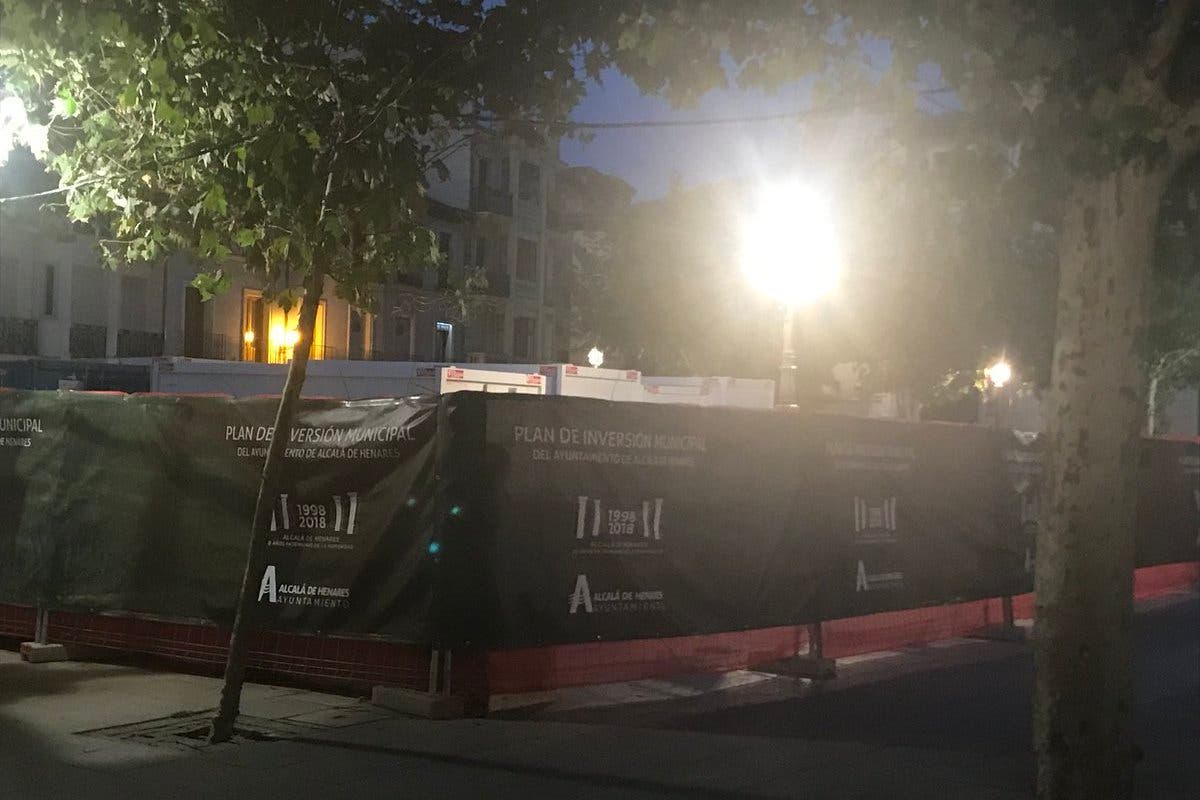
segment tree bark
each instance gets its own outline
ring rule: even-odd
[[[1142,375],[1135,340],[1144,321],[1145,288],[1149,278],[1160,196],[1165,185],[1166,168],[1138,159],[1103,177],[1078,181],[1068,197],[1060,239],[1057,332],[1050,392],[1051,400],[1043,516],[1037,543],[1034,728],[1039,797],[1047,800],[1121,798],[1130,796],[1135,749],[1131,737],[1132,688],[1131,639],[1136,474],[1144,412]]]
[[[1146,404],[1146,432],[1148,436],[1152,437],[1156,435],[1157,415],[1157,390],[1160,377],[1156,374],[1151,376]]]
[[[264,566],[267,535],[273,509],[277,498],[286,449],[305,377],[324,280],[323,264],[318,256],[314,261],[314,268],[305,281],[305,291],[299,319],[299,338],[293,348],[292,359],[276,415],[274,431],[263,468],[250,535],[247,558],[230,638],[220,705],[210,729],[209,741],[215,743],[228,741],[232,736],[239,709],[252,623],[257,604],[257,593]]]

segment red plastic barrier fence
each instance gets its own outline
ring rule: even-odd
[[[455,654],[454,689],[475,695],[517,693],[693,673],[724,672],[789,656],[808,647],[805,626],[786,627],[675,638],[581,644],[489,652],[484,659],[471,654]],[[429,652],[420,647],[375,639],[307,636],[263,631],[252,645],[251,666],[284,680],[319,679],[361,684],[389,684],[424,690],[429,682]],[[164,657],[179,663],[217,669],[223,664],[229,632],[213,625],[137,617],[56,611],[50,614],[49,640]],[[897,648],[966,634],[1002,620],[1000,599],[993,599],[829,621],[823,624],[824,654],[831,659]],[[1175,592],[1200,583],[1200,561],[1141,568],[1135,572],[1135,597],[1145,599]],[[37,615],[33,608],[0,604],[0,636],[32,639]],[[1029,619],[1033,612],[1033,595],[1013,598],[1016,618]]]

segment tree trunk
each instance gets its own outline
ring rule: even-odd
[[[1148,436],[1152,437],[1156,434],[1157,416],[1157,390],[1160,377],[1156,374],[1151,376],[1146,404],[1146,431]]]
[[[259,582],[264,569],[265,545],[273,508],[278,494],[278,485],[285,458],[285,453],[305,377],[323,285],[324,272],[323,265],[318,259],[305,282],[305,290],[299,321],[299,339],[293,348],[292,359],[276,416],[273,434],[264,465],[255,508],[245,568],[231,633],[219,710],[211,725],[209,741],[214,743],[227,741],[231,738],[239,710],[252,619],[255,615]]]
[[[1166,172],[1138,159],[1101,178],[1081,180],[1073,188],[1065,208],[1059,254],[1060,279],[1051,396],[1043,517],[1037,542],[1034,729],[1039,797],[1046,800],[1123,798],[1130,796],[1134,750],[1131,738],[1132,687],[1131,638],[1136,473],[1144,411],[1142,375],[1135,341],[1144,319],[1144,290],[1149,278],[1159,202]]]

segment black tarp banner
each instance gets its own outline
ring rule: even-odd
[[[0,601],[33,602],[52,608],[132,612],[229,622],[241,577],[259,475],[272,432],[276,401],[37,392],[0,392],[0,535]],[[255,622],[276,630],[381,634],[412,641],[426,640],[432,575],[425,551],[432,528],[433,459],[436,405],[433,401],[304,402],[290,436],[284,479],[275,508]]]
[[[290,441],[256,606],[256,625],[284,631],[382,635],[405,641],[504,647],[701,634],[788,625],[1031,591],[1042,464],[1038,437],[975,426],[605,402],[586,399],[459,393],[436,400],[304,401]],[[272,431],[276,401],[52,392],[0,392],[0,602],[229,622],[240,579],[259,472]],[[1142,566],[1195,560],[1200,546],[1200,450],[1194,442],[1147,441],[1140,464],[1138,559]]]
[[[443,637],[503,647],[712,633],[801,623],[1031,591],[1041,460],[1038,438],[978,426],[910,423],[766,412],[606,403],[582,399],[460,395],[444,400],[443,510],[458,509],[444,531]],[[1139,549],[1141,566],[1197,558],[1196,444],[1147,442]]]

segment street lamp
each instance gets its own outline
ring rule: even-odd
[[[590,350],[587,355],[588,363],[594,368],[600,368],[604,361],[604,353],[599,348],[594,346]]]
[[[1012,380],[1014,373],[1011,365],[1006,358],[1002,355],[984,369],[985,384],[984,403],[989,412],[988,416],[993,427],[1000,427],[1001,417],[1001,405],[1000,398],[1003,397],[1006,409],[1011,409],[1011,397],[1008,392],[1004,392],[1004,387]]]
[[[1013,372],[1010,364],[1002,357],[984,369],[984,373],[989,383],[997,388],[1002,388],[1011,379]]]
[[[793,338],[794,320],[797,309],[810,304],[829,294],[837,283],[841,256],[829,203],[820,194],[795,180],[762,186],[741,225],[740,259],[743,270],[754,288],[780,302],[784,309],[783,338],[777,401],[779,405],[798,406],[797,361]]]

